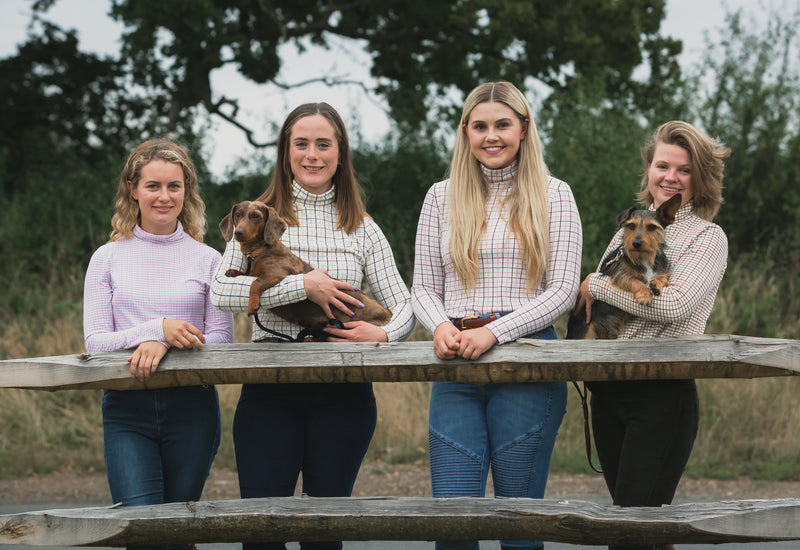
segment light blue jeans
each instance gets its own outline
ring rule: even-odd
[[[454,382],[436,382],[433,386],[430,408],[429,433],[432,491],[434,497],[484,497],[487,475],[491,464],[495,496],[539,498],[544,496],[550,461],[557,433],[565,411],[567,396],[566,383],[505,383],[482,385]],[[479,550],[479,541],[440,541],[436,543],[436,550]],[[526,540],[501,541],[502,548],[528,550],[539,547],[542,543]],[[556,331],[541,331],[537,336],[554,340]]]
[[[220,440],[219,404],[216,389],[212,386],[192,386],[159,389],[122,391],[106,390],[103,397],[104,452],[107,475],[113,502],[128,506],[195,501],[199,500]],[[153,549],[183,549],[186,545],[167,546],[154,544]]]

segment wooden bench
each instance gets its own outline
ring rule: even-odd
[[[525,538],[581,544],[709,543],[800,540],[800,500],[790,499],[694,503],[652,508],[624,508],[573,500],[454,498],[289,498],[192,502],[139,507],[107,507],[40,511],[0,516],[0,544],[125,546],[158,543],[325,540],[480,540]],[[250,344],[208,345],[201,351],[171,351],[147,384],[130,377],[126,351],[0,361],[0,388],[21,388],[54,391],[62,389],[131,389],[203,384],[310,382],[394,382],[454,380],[477,383],[541,381],[775,377],[800,375],[800,341],[721,335],[622,341],[524,340],[496,347],[476,361],[436,359],[430,342],[343,344]]]

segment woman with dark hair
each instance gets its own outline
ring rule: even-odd
[[[722,203],[723,162],[730,152],[718,140],[705,135],[687,122],[671,121],[660,126],[647,141],[642,151],[644,170],[639,198],[643,205],[655,209],[678,193],[682,198],[674,222],[665,229],[666,253],[671,265],[670,283],[647,305],[639,305],[631,295],[610,285],[608,278],[595,273],[588,276],[581,286],[578,308],[585,308],[589,320],[593,300],[600,300],[630,313],[635,317],[626,323],[619,338],[653,338],[703,334],[727,265],[727,239],[722,229],[712,222]],[[599,461],[614,504],[622,506],[658,506],[671,503],[694,443],[699,423],[698,393],[694,380],[654,380],[586,383],[591,395],[592,423]],[[616,550],[636,550],[671,549],[673,545],[609,546]],[[611,241],[603,258],[622,243],[621,229]]]
[[[169,349],[200,349],[203,343],[230,343],[233,339],[233,317],[211,306],[210,282],[221,261],[220,253],[202,243],[205,227],[205,209],[199,194],[195,168],[185,149],[169,139],[153,139],[139,145],[130,155],[120,177],[110,240],[93,254],[85,278],[84,307],[85,344],[88,352],[133,349],[129,362],[132,377],[148,381]],[[105,390],[102,403],[106,470],[113,501],[128,506],[199,500],[221,437],[217,391],[213,386],[192,386],[145,390]],[[190,548],[184,545],[156,548]]]
[[[258,313],[264,327],[294,337],[302,328],[273,314],[268,309],[308,299],[318,304],[331,317],[331,307],[348,313],[360,303],[342,291],[367,285],[377,300],[393,312],[389,324],[380,327],[361,321],[345,322],[343,328],[326,328],[329,342],[396,341],[407,338],[415,324],[408,290],[397,270],[391,248],[377,224],[366,213],[354,173],[347,134],[339,114],[327,103],[311,103],[298,106],[287,118],[279,134],[276,166],[271,184],[258,200],[274,207],[289,227],[280,240],[316,269],[308,273],[289,276],[262,294]],[[314,497],[349,496],[373,434],[377,416],[372,384],[244,384],[234,419],[234,440],[241,496],[245,498],[292,495],[301,470],[304,493]],[[214,305],[226,311],[247,311],[251,277],[226,277],[229,268],[245,272],[247,261],[234,238],[228,244],[212,288]],[[341,548],[341,542],[300,542],[304,550]],[[252,338],[254,342],[282,342],[254,324]],[[246,550],[285,548],[282,543],[243,544]]]

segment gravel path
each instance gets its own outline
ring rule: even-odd
[[[65,502],[95,504],[110,503],[110,497],[104,473],[89,473],[64,472],[45,475],[0,479],[0,499],[5,503]],[[746,479],[722,481],[718,480],[683,478],[675,501],[698,500],[731,500],[781,498],[796,498],[800,496],[800,482],[762,482]],[[369,462],[363,465],[354,490],[354,496],[430,496],[429,471],[427,465],[389,464]],[[561,499],[607,499],[607,492],[601,475],[568,475],[555,473],[550,475],[546,498]],[[203,500],[239,499],[237,479],[234,471],[214,468],[206,485]],[[491,486],[487,492],[491,495]]]

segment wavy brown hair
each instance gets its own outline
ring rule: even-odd
[[[111,220],[112,230],[110,236],[110,241],[132,236],[135,225],[139,222],[140,212],[138,202],[132,197],[132,190],[140,182],[142,168],[154,160],[160,160],[179,165],[183,172],[185,193],[183,207],[178,217],[186,233],[199,242],[203,241],[206,226],[205,207],[199,193],[199,186],[195,167],[186,149],[178,143],[168,138],[155,138],[144,142],[135,148],[128,157],[119,180],[119,184],[115,200],[116,211]]]

